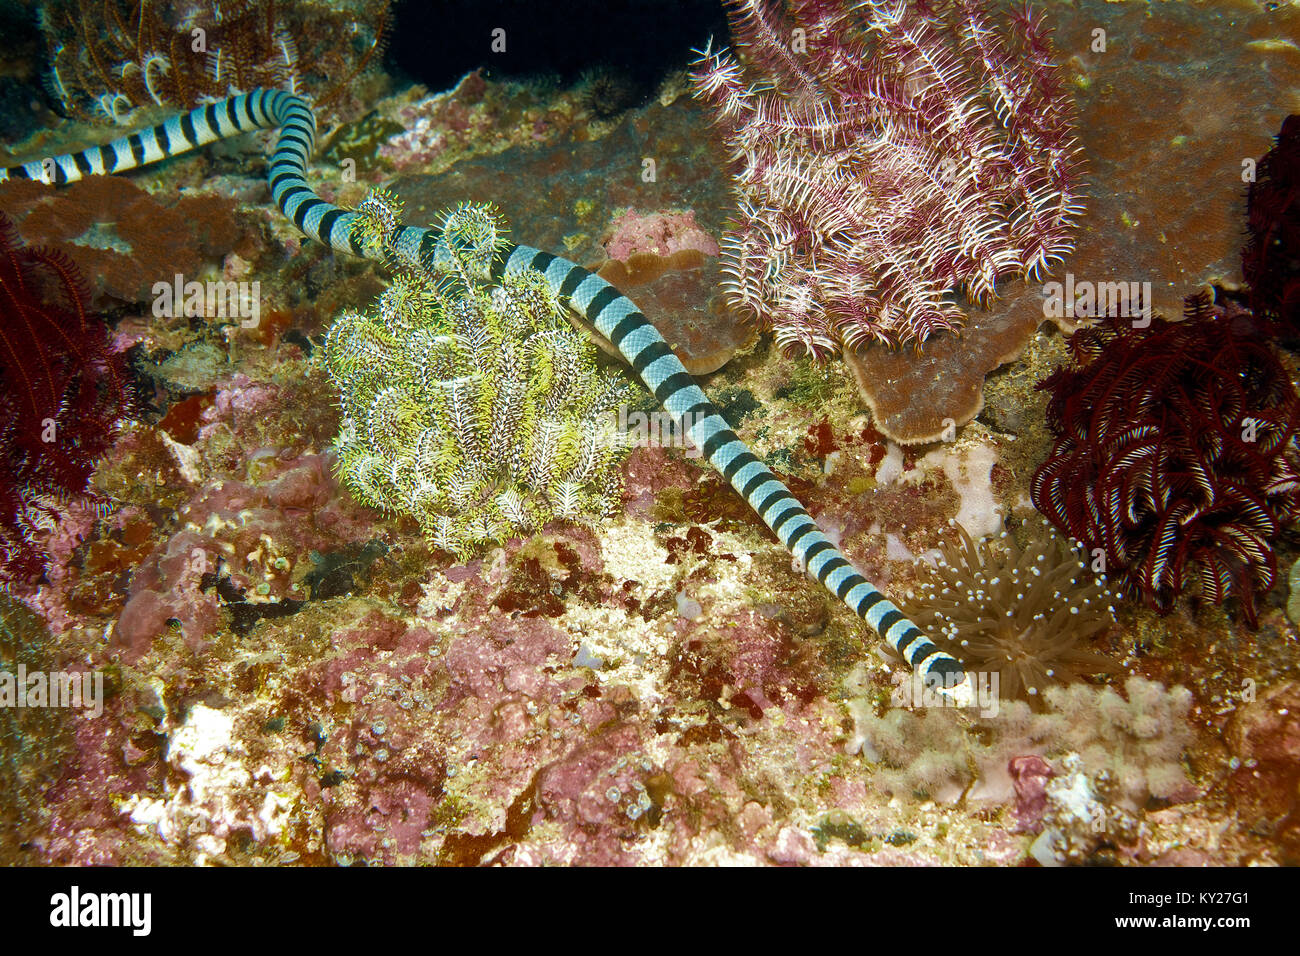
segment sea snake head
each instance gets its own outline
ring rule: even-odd
[[[973,680],[970,674],[966,674],[961,681],[953,686],[939,686],[939,692],[950,700],[955,708],[969,708],[975,706],[977,702],[973,684]]]

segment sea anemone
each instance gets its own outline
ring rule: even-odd
[[[997,539],[983,539],[977,544],[960,524],[950,522],[956,533],[940,542],[938,562],[916,592],[908,592],[904,609],[917,624],[928,631],[936,645],[961,660],[968,673],[997,673],[1000,697],[1027,700],[1040,707],[1044,689],[1053,684],[1068,684],[1087,674],[1119,670],[1114,660],[1088,649],[1086,644],[1113,625],[1113,596],[1103,575],[1094,575],[1069,544],[1044,523],[1023,526],[1029,540],[1021,548],[1005,530]]]

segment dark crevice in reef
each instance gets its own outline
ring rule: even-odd
[[[439,863],[445,866],[475,866],[497,862],[496,858],[488,859],[487,855],[503,843],[520,841],[528,834],[535,808],[539,771],[526,789],[517,796],[508,809],[504,830],[489,834],[450,833],[444,842]],[[498,856],[510,849],[507,845]]]
[[[290,599],[262,602],[249,602],[244,599],[244,591],[235,587],[228,577],[220,577],[210,572],[202,576],[200,586],[202,591],[215,587],[223,607],[231,613],[231,629],[238,637],[244,637],[264,618],[276,618],[290,616],[301,610],[307,602]]]
[[[339,551],[318,555],[313,553],[312,560],[317,566],[303,578],[312,600],[322,600],[349,595],[363,589],[368,582],[373,563],[388,552],[388,547],[376,539],[360,545],[352,545]]]
[[[666,72],[685,67],[711,36],[725,44],[727,35],[725,14],[718,0],[676,0],[667,11],[662,0],[567,0],[562,9],[550,4],[524,4],[514,0],[398,0],[393,7],[394,26],[385,62],[390,72],[403,73],[434,90],[446,89],[466,73],[481,67],[492,77],[537,80],[547,77],[567,86],[585,76],[602,76],[612,71],[618,82],[647,96]],[[492,43],[495,30],[504,30],[504,52],[493,52]],[[432,37],[442,38],[439,57],[428,56]],[[446,42],[447,37],[461,38],[456,43]]]
[[[368,581],[373,563],[389,550],[381,541],[373,540],[367,543],[320,555],[313,553],[312,559],[316,567],[303,578],[312,602],[350,595],[363,588]],[[215,588],[222,605],[231,615],[231,628],[238,637],[246,637],[261,619],[287,617],[299,612],[309,601],[286,598],[276,601],[247,601],[244,590],[236,587],[229,577],[208,572],[201,580],[201,590],[206,591]]]

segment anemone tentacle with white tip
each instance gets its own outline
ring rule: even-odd
[[[1047,686],[1073,682],[1086,674],[1117,671],[1116,661],[1089,649],[1089,644],[1114,624],[1114,596],[1103,574],[1095,574],[1080,558],[1076,546],[1058,535],[1045,520],[1025,523],[1023,547],[1006,531],[976,543],[962,526],[950,520],[951,531],[940,543],[936,565],[903,603],[916,622],[929,629],[937,644],[963,662],[969,673],[997,672],[1002,697],[1040,702]]]

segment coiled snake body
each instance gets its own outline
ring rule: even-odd
[[[487,277],[493,280],[531,268],[543,273],[553,292],[587,320],[621,352],[644,383],[714,467],[751,506],[798,562],[907,660],[926,680],[962,700],[969,686],[959,662],[933,644],[893,603],[856,571],[845,556],[829,541],[802,505],[736,435],[647,318],[611,284],[571,261],[525,245],[506,243],[498,247]],[[260,89],[199,108],[101,146],[0,170],[0,180],[24,178],[59,184],[89,176],[118,173],[158,161],[240,133],[261,129],[280,129],[267,172],[273,201],[304,234],[345,253],[367,255],[354,227],[359,215],[318,198],[304,178],[315,139],[315,119],[307,100],[284,91]],[[406,260],[420,263],[431,272],[446,270],[451,253],[443,229],[398,225],[389,238],[390,246]]]

